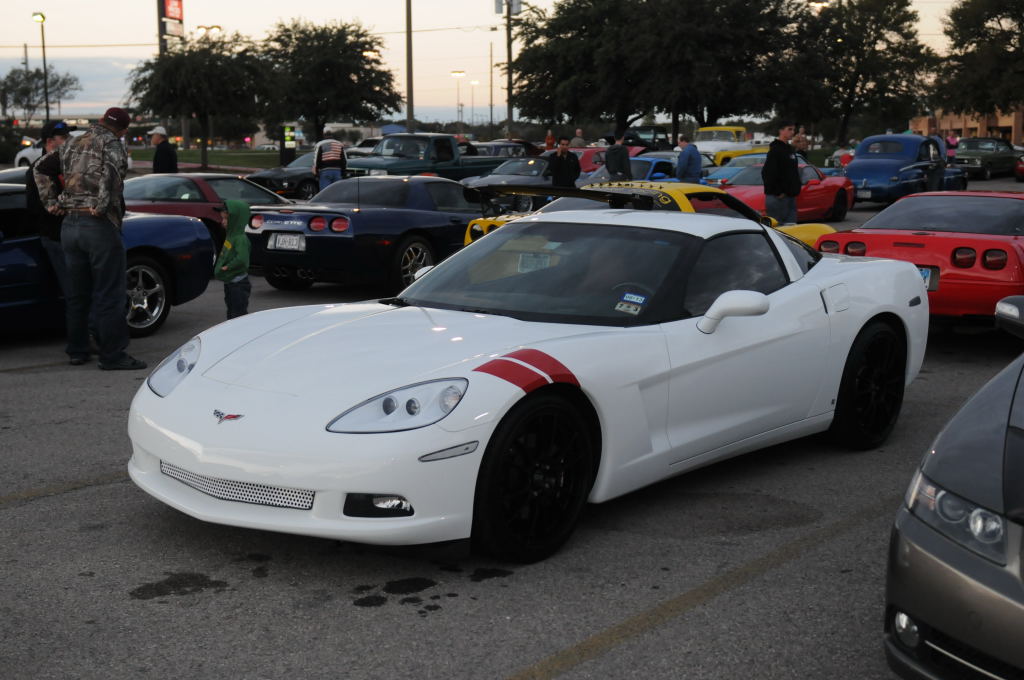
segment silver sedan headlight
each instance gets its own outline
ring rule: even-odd
[[[147,380],[147,384],[154,393],[161,397],[166,397],[191,371],[198,360],[201,350],[201,342],[199,337],[195,337],[163,360],[152,373]]]
[[[911,483],[906,496],[907,506],[914,515],[933,528],[962,546],[1000,565],[1006,565],[1006,541],[1005,520],[1001,515],[972,503],[940,487],[918,471]]]
[[[434,424],[448,415],[460,402],[468,386],[467,379],[458,378],[431,381],[405,386],[374,397],[344,412],[327,425],[327,431],[339,433],[379,433],[411,430]]]

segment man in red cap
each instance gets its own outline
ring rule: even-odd
[[[146,368],[146,363],[127,354],[129,336],[125,310],[126,282],[126,255],[120,229],[124,213],[123,183],[127,168],[127,154],[121,139],[130,124],[130,116],[124,109],[112,107],[84,133],[39,160],[34,171],[42,203],[52,214],[64,214],[61,239],[68,271],[69,287],[66,303],[68,342],[66,350],[72,365],[82,365],[89,359],[89,317],[92,309],[99,351],[99,368],[106,370],[132,370]],[[63,175],[63,191],[57,178]]]

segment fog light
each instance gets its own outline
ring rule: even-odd
[[[411,504],[405,497],[395,494],[373,494],[351,493],[346,496],[343,512],[346,516],[374,518],[405,517],[413,515],[414,511]]]
[[[906,614],[898,610],[894,617],[893,628],[896,635],[900,642],[907,647],[913,649],[917,647],[920,642],[920,636],[918,628],[915,622]]]

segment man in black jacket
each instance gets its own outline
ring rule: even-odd
[[[62,293],[66,298],[68,294],[68,274],[63,251],[60,241],[60,235],[63,216],[47,211],[41,201],[32,166],[26,173],[26,203],[27,211],[34,224],[38,226],[40,238],[57,278]],[[76,129],[61,121],[52,121],[45,124],[41,133],[42,157],[60,147],[67,141],[70,132]]]
[[[557,151],[548,157],[548,171],[551,177],[553,187],[575,187],[575,182],[581,171],[577,156],[570,149],[570,141],[568,137],[563,136],[558,139]]]
[[[770,145],[761,173],[764,187],[766,212],[768,216],[776,219],[780,225],[797,223],[796,197],[800,194],[801,184],[796,150],[789,143],[795,133],[795,125],[788,121],[781,121],[778,136]]]
[[[614,140],[614,144],[609,147],[605,154],[605,166],[613,181],[632,180],[629,151],[625,144],[625,132],[620,130],[615,133]]]
[[[169,143],[166,129],[162,126],[158,125],[147,133],[151,136],[151,142],[155,147],[152,170],[153,173],[178,173],[178,168],[175,147]]]

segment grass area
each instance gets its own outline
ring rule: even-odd
[[[231,166],[255,168],[269,168],[279,166],[279,153],[274,151],[236,150],[223,151],[219,150],[208,150],[208,163],[213,166]],[[194,163],[200,163],[200,149],[177,149],[177,158],[179,162]],[[153,149],[132,149],[133,159],[144,160],[152,160]]]

